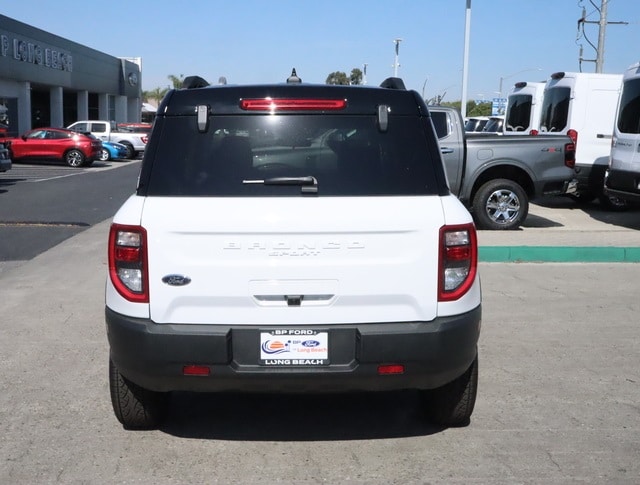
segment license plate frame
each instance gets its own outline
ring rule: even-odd
[[[259,361],[261,366],[296,367],[320,367],[329,365],[329,332],[325,330],[293,329],[280,329],[259,330]]]

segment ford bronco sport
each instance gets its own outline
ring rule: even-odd
[[[171,91],[160,106],[142,164],[137,190],[115,215],[108,240],[109,273],[106,286],[106,322],[110,351],[110,392],[115,415],[126,429],[151,428],[161,423],[170,391],[329,392],[417,389],[423,396],[426,417],[443,426],[468,424],[475,402],[478,376],[477,347],[481,322],[481,294],[477,263],[477,237],[470,214],[448,188],[439,147],[427,107],[416,92],[405,89],[401,79],[391,78],[378,87],[348,87],[293,83],[247,86],[210,86],[201,78],[189,77],[183,88]]]

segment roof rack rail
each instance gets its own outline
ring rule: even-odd
[[[183,80],[182,85],[182,89],[192,89],[197,88],[208,87],[209,83],[201,77],[197,76],[188,76]]]
[[[394,89],[399,90],[406,90],[406,86],[401,78],[393,77],[389,77],[382,82],[380,86],[382,88]]]

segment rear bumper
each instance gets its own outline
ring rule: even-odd
[[[605,174],[604,190],[606,194],[622,198],[629,201],[640,202],[640,172],[635,172],[610,169]]]
[[[0,172],[4,172],[10,170],[12,167],[12,163],[11,159],[1,159],[0,157]]]
[[[202,325],[158,325],[149,320],[126,317],[106,308],[105,313],[111,360],[125,377],[145,388],[157,391],[243,391],[266,392],[272,391],[303,392],[374,391],[408,389],[428,389],[443,386],[466,371],[476,356],[481,323],[481,305],[474,310],[458,316],[441,318],[428,322],[415,322],[283,327],[324,331],[329,335],[329,364],[320,366],[267,366],[260,362],[260,333],[273,327]],[[201,365],[210,367],[209,376],[183,376],[184,365]],[[403,364],[403,374],[378,375],[379,364]]]

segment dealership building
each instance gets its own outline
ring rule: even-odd
[[[118,122],[140,122],[142,100],[141,79],[141,63],[139,58],[119,58],[98,51],[7,17],[0,14],[0,126],[7,129],[9,136],[15,136],[33,128],[46,126],[61,127],[66,126],[78,120],[90,119],[111,120]]]

